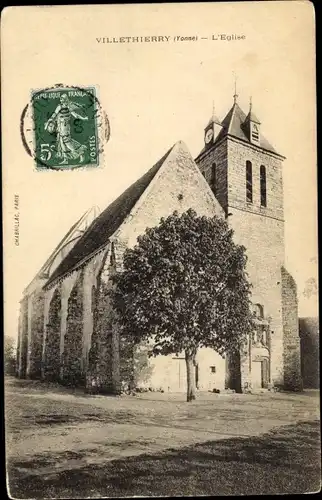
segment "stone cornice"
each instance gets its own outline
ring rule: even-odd
[[[285,160],[286,158],[285,156],[278,154],[280,153],[275,153],[260,146],[255,145],[243,140],[227,134],[227,135],[220,140],[221,141],[216,142],[209,148],[204,151],[203,151],[195,158],[195,162],[202,159],[211,151],[213,151],[228,139],[232,141],[246,146],[255,151],[267,154],[267,155],[271,156],[280,160]]]

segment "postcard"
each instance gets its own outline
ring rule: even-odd
[[[319,400],[319,365],[315,23],[314,5],[304,1],[285,1],[7,7],[2,14],[1,47],[4,280],[4,328],[6,475],[8,496],[15,499],[191,496],[316,493],[321,487]]]

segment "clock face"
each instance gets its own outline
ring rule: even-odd
[[[213,131],[212,129],[208,129],[205,135],[205,140],[206,144],[210,143],[210,142],[213,138]]]

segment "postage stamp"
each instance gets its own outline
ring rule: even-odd
[[[25,108],[22,118],[22,137],[25,148],[35,159],[37,169],[54,169],[58,170],[98,166],[103,143],[109,139],[109,123],[106,115],[102,110],[96,95],[96,87],[68,87],[57,84],[55,87],[32,91],[30,104]]]

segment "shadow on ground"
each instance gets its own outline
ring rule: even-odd
[[[8,389],[24,393],[27,389],[31,393],[36,392],[34,393],[47,395],[49,391],[54,394],[62,394],[60,395],[68,394],[85,397],[90,397],[83,387],[76,387],[66,386],[55,382],[51,382],[38,379],[19,379],[12,376],[7,376],[6,381]]]
[[[158,454],[144,455],[106,462],[103,467],[104,448],[95,449],[90,451],[100,455],[100,463],[86,463],[89,450],[71,454],[57,454],[50,459],[35,455],[31,461],[9,461],[8,466],[10,494],[16,498],[79,498],[105,496],[114,497],[141,495],[146,496],[220,495],[283,494],[312,492],[320,490],[320,426],[317,422],[303,422],[293,425],[282,427],[259,437],[237,438],[208,442],[175,450],[170,449]],[[55,471],[55,464],[67,459],[70,468],[63,471]],[[47,465],[46,473],[30,474],[31,470],[39,470]]]

